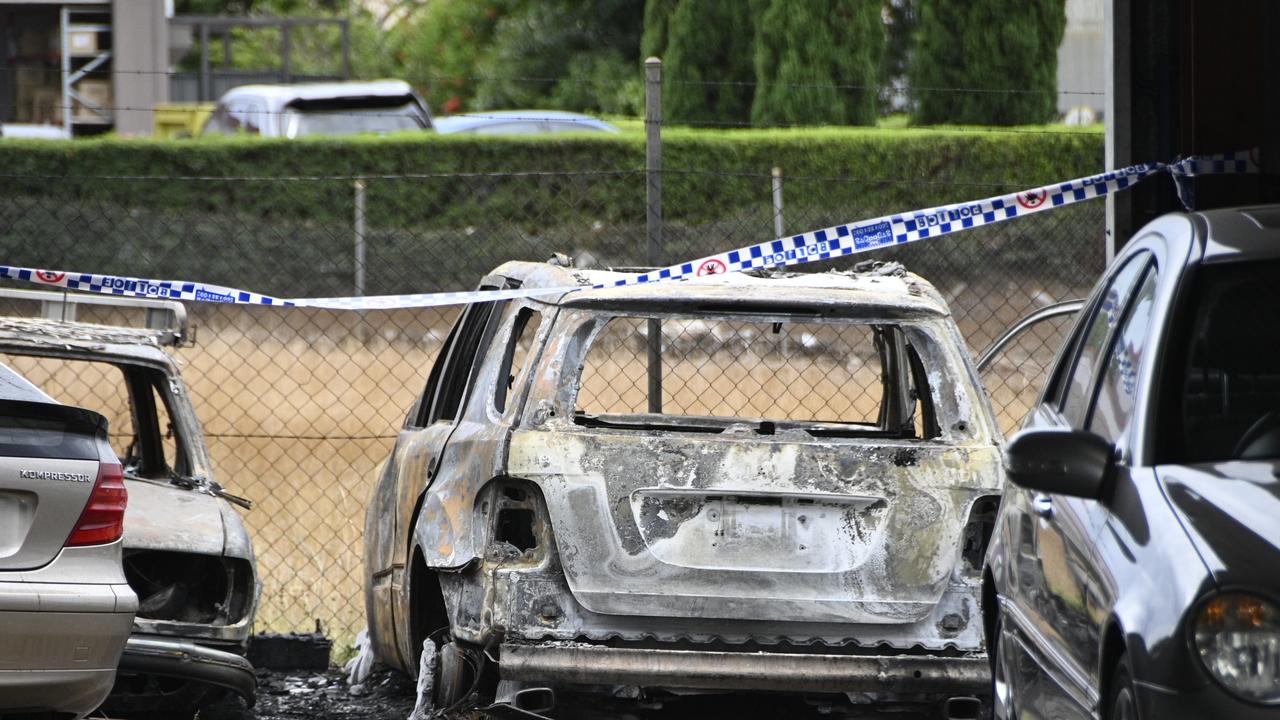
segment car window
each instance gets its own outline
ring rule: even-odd
[[[1100,369],[1101,356],[1115,327],[1119,323],[1121,313],[1149,258],[1149,253],[1140,253],[1129,259],[1114,277],[1092,310],[1093,314],[1085,326],[1085,331],[1077,341],[1078,345],[1066,384],[1058,387],[1064,394],[1060,407],[1064,418],[1072,427],[1083,428],[1094,380]]]
[[[1280,281],[1280,260],[1260,260],[1217,265],[1202,265],[1195,269],[1188,298],[1172,322],[1170,359],[1162,364],[1166,375],[1160,386],[1157,438],[1157,462],[1191,463],[1280,457]]]
[[[189,474],[189,469],[185,467],[184,454],[181,446],[182,438],[173,420],[168,401],[160,385],[161,379],[152,385],[152,400],[156,413],[158,430],[160,435],[160,451],[163,457],[164,466],[182,475]]]
[[[1145,275],[1140,286],[1128,306],[1126,316],[1110,347],[1107,357],[1102,366],[1102,374],[1094,407],[1090,417],[1088,429],[1114,443],[1118,442],[1127,429],[1134,410],[1137,379],[1149,330],[1157,285],[1157,272],[1153,266]]]
[[[475,366],[477,356],[489,322],[496,308],[507,303],[490,301],[470,304],[461,317],[456,339],[449,349],[449,353],[441,372],[439,383],[425,418],[424,426],[443,420],[451,421],[456,420]]]
[[[204,133],[234,134],[238,132],[245,132],[251,134],[260,134],[265,123],[266,114],[265,109],[261,103],[254,101],[242,99],[234,99],[230,101],[218,103],[204,129]]]
[[[710,432],[737,425],[758,425],[762,433],[793,426],[839,436],[869,435],[917,438],[936,432],[933,397],[920,397],[929,391],[922,366],[913,383],[909,357],[904,363],[892,359],[898,345],[910,350],[898,326],[850,322],[780,322],[742,318],[668,317],[661,319],[661,415],[695,431]],[[667,423],[649,413],[648,317],[616,316],[607,319],[586,352],[579,379],[574,421],[588,426],[649,426]]]
[[[533,346],[541,321],[541,313],[528,307],[519,309],[506,347],[495,390],[495,407],[499,413],[505,411],[509,394],[517,388],[521,387],[533,354]]]
[[[283,121],[284,134],[290,138],[312,135],[344,135],[362,133],[385,133],[418,130],[428,127],[428,123],[417,105],[413,103],[373,105],[361,104],[356,98],[346,102],[339,97],[328,101],[294,102],[289,105]]]
[[[173,421],[162,384],[168,381],[162,371],[134,366],[119,366],[104,361],[0,354],[0,359],[58,402],[85,408],[103,415],[108,421],[108,441],[129,472],[138,476],[164,478],[174,472],[189,474],[190,468],[178,429]]]

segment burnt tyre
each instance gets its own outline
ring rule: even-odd
[[[458,709],[470,696],[477,683],[481,666],[477,652],[449,638],[444,638],[444,642],[434,637],[428,637],[423,643],[423,648],[418,665],[417,697],[414,710],[409,720],[421,720],[437,713]]]

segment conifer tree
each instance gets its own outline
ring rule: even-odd
[[[1003,0],[919,0],[919,26],[910,69],[912,92],[916,105],[913,121],[924,124],[950,123],[1007,125],[1049,122],[1056,114],[1057,53],[1065,28],[1065,0],[1024,0],[1013,5]]]
[[[877,119],[877,87],[880,63],[885,43],[880,0],[769,0],[757,22],[755,61],[757,83],[752,110],[752,122],[757,125],[838,124],[872,125]]]
[[[751,104],[754,87],[754,63],[753,59],[754,29],[748,5],[738,0],[681,0],[670,17],[666,32],[667,43],[663,57],[663,115],[676,123],[746,122],[750,120]]]

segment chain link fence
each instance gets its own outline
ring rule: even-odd
[[[508,259],[543,261],[559,251],[583,266],[634,267],[648,263],[644,167],[545,172],[293,175],[283,166],[274,177],[107,175],[93,177],[60,173],[0,177],[0,251],[8,264],[218,283],[287,297],[397,293],[473,288],[486,273]],[[205,431],[218,482],[256,504],[243,515],[254,539],[263,591],[255,628],[260,631],[324,629],[344,643],[365,624],[361,566],[364,506],[409,407],[420,390],[459,308],[355,312],[190,304],[197,342],[175,351]],[[767,166],[730,171],[668,167],[662,170],[664,218],[658,261],[667,264],[754,243],[762,239],[916,208],[928,204],[998,195],[1059,178],[1022,177],[1016,167],[993,170],[991,182],[932,177],[791,176]],[[1049,303],[1084,296],[1104,266],[1104,204],[1084,203],[938,239],[813,266],[812,270],[848,269],[860,259],[896,260],[936,284],[975,355],[1024,315]],[[667,322],[664,404],[689,412],[727,412],[702,398],[720,396],[762,415],[863,416],[879,402],[862,390],[876,373],[873,359],[842,350],[868,346],[867,339],[830,336],[831,328],[797,326],[782,338],[745,325],[710,330]],[[1005,431],[1015,428],[1033,400],[1067,324],[1059,320],[1028,332],[998,357],[983,378]],[[617,327],[598,347],[617,351],[593,365],[598,377],[583,379],[602,407],[641,409],[646,405],[643,321]],[[55,398],[91,407],[121,402],[107,381],[61,373],[37,378]],[[814,366],[820,374],[803,385],[781,381],[805,375]]]

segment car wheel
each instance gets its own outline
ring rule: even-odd
[[[440,708],[448,708],[456,704],[466,696],[471,686],[471,672],[465,650],[455,641],[451,641],[440,647],[438,663],[438,675],[435,688],[436,706]]]
[[[1013,704],[1012,689],[1010,682],[1010,671],[1003,632],[1003,619],[997,610],[993,634],[993,646],[990,650],[992,659],[992,677],[993,681],[992,698],[992,715],[995,720],[1008,720],[1016,717]]]
[[[1110,690],[1107,705],[1109,711],[1106,716],[1107,720],[1138,720],[1137,704],[1132,677],[1126,654],[1120,657],[1111,676]]]
[[[442,644],[437,639],[428,637],[423,643],[423,649],[418,665],[419,673],[416,688],[416,704],[408,720],[423,720],[434,716],[439,711],[447,710],[465,698],[471,689],[474,671],[467,655],[467,650],[451,639]]]

